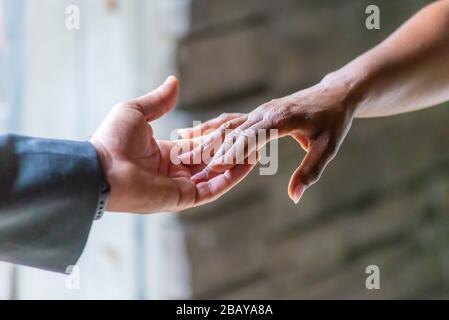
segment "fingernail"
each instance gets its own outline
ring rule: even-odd
[[[164,83],[165,84],[166,84],[175,79],[176,78],[172,75],[171,75],[168,77],[167,78]]]
[[[292,194],[292,199],[295,204],[298,204],[305,190],[305,186],[301,184],[299,184],[294,191],[293,196]]]
[[[191,130],[190,128],[182,128],[175,130],[180,134],[187,132]]]
[[[208,172],[205,168],[204,170],[203,170],[196,174],[191,177],[191,180],[196,181],[198,181],[203,180],[207,178]]]

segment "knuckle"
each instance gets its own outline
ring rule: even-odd
[[[262,115],[266,112],[270,110],[273,106],[273,105],[270,100],[270,102],[267,102],[259,106],[253,111],[249,113],[250,118],[256,114],[260,115],[261,113]]]
[[[280,115],[276,110],[270,109],[269,111],[265,113],[264,118],[268,123],[272,124],[276,124],[278,123],[280,119]]]
[[[247,128],[249,129],[245,129],[241,134],[241,136],[248,137],[246,138],[251,138],[256,136],[256,132],[254,128]]]
[[[144,113],[143,108],[137,101],[125,101],[123,102],[117,103],[113,108],[114,111],[118,111],[122,109],[134,110],[135,111]]]
[[[283,108],[279,108],[277,118],[278,123],[282,126],[288,123],[288,121],[294,117],[295,115],[291,108],[287,107],[281,107]]]
[[[233,130],[232,133],[227,136],[228,137],[237,137],[241,135],[243,131],[241,128],[237,128]]]
[[[202,149],[211,144],[212,143],[212,139],[209,137],[210,138],[206,138],[206,139],[203,143],[199,148]]]
[[[323,153],[323,157],[326,158],[327,161],[331,160],[336,154],[338,150],[339,144],[338,140],[336,137],[329,135],[325,140],[325,148]]]
[[[224,131],[227,129],[229,129],[231,126],[231,122],[229,121],[225,121],[227,122],[222,123],[219,128],[219,130]]]
[[[305,185],[309,186],[315,183],[319,180],[324,169],[326,163],[325,159],[321,159],[318,163],[305,167],[302,173],[301,172],[302,181]]]
[[[301,181],[304,185],[309,186],[317,182],[320,176],[320,170],[319,170],[316,168],[310,168],[303,171],[301,177]]]

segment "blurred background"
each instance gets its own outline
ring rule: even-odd
[[[279,172],[273,176],[260,176],[257,170],[235,189],[214,203],[179,214],[163,214],[146,217],[110,214],[94,224],[88,244],[79,263],[80,290],[71,290],[66,286],[67,276],[0,263],[0,299],[54,298],[63,299],[246,298],[286,299],[309,298],[343,299],[416,298],[449,298],[449,110],[447,105],[414,113],[382,119],[357,120],[337,156],[318,183],[306,192],[299,205],[294,205],[287,195],[287,182],[304,155],[294,140],[284,139],[279,142]],[[0,0],[0,133],[11,132],[29,135],[70,139],[87,139],[115,103],[147,92],[173,73],[181,79],[181,96],[175,111],[156,124],[156,136],[166,138],[173,128],[188,126],[194,120],[205,120],[223,112],[246,112],[267,101],[309,86],[382,40],[415,12],[430,2],[423,0],[156,0]],[[366,6],[374,4],[380,8],[380,30],[366,30]],[[80,11],[80,30],[69,30],[65,26],[67,5],[77,5]],[[380,290],[367,290],[365,268],[376,264],[380,269]]]

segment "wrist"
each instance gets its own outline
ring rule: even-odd
[[[365,76],[359,76],[344,67],[341,69],[326,75],[319,84],[327,88],[341,92],[342,100],[344,106],[348,112],[355,116],[359,113],[362,108],[363,102],[365,99],[368,85],[368,78]]]
[[[110,176],[109,171],[110,173],[111,163],[111,158],[105,147],[102,144],[102,143],[93,138],[89,141],[93,146],[97,154],[98,159],[99,161],[103,176],[109,188],[108,193],[109,191],[109,199],[111,194],[110,192],[112,188]],[[108,203],[105,209],[110,210],[109,205]],[[110,201],[107,202],[110,203]]]
[[[376,88],[382,81],[382,76],[385,72],[385,63],[383,62],[385,59],[382,54],[378,49],[374,49],[367,52],[349,63],[340,69],[327,76],[322,80],[337,83],[342,82],[348,89],[348,93],[347,97],[348,103],[352,109],[354,117],[366,117],[369,115],[369,111],[373,108],[373,97],[375,94]]]

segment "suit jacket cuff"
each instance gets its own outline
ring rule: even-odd
[[[89,142],[82,142],[28,138],[14,135],[0,136],[0,176],[3,181],[0,184],[0,260],[60,272],[67,272],[68,268],[76,263],[82,252],[86,243],[95,214],[98,209],[100,192],[106,183],[95,149]]]

